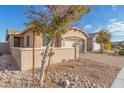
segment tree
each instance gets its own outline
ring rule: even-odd
[[[83,6],[71,6],[73,5],[67,6],[60,6],[54,5],[56,6],[51,5],[53,6],[44,6],[46,7],[48,11],[36,10],[34,8],[30,8],[32,9],[28,11],[28,17],[30,21],[27,25],[28,29],[26,30],[31,30],[37,33],[41,33],[43,37],[49,38],[50,41],[48,43],[46,47],[44,52],[42,54],[42,61],[40,73],[39,82],[41,86],[43,86],[43,82],[45,75],[45,70],[47,61],[46,58],[49,57],[48,64],[50,64],[50,61],[53,54],[54,54],[52,50],[53,50],[53,45],[55,44],[53,44],[56,37],[56,36],[64,34],[68,31],[68,28],[67,28],[70,24],[71,23],[75,21],[79,21],[82,16],[90,11],[90,8],[82,5]],[[49,50],[50,48],[50,52]]]
[[[98,36],[96,36],[96,42],[100,44],[100,52],[103,53],[104,47],[105,44],[110,43],[111,38],[111,34],[107,29],[103,29],[98,32]]]

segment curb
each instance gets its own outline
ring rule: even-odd
[[[117,76],[117,77],[113,83],[111,88],[124,88],[124,67],[123,67]]]

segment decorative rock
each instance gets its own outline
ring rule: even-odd
[[[94,83],[91,84],[93,85],[91,86],[96,87],[96,84]]]
[[[69,80],[65,80],[64,83],[64,87],[67,88],[69,87],[70,83],[70,81]]]
[[[8,88],[11,87],[20,87],[18,88],[22,87],[20,88],[25,87],[32,87],[32,73],[30,72],[26,72],[14,71],[8,70],[10,69],[17,69],[18,67],[15,63],[11,63],[7,64],[4,62],[0,61],[0,87],[5,87],[3,88],[8,87]],[[101,87],[99,86],[94,83],[93,83],[85,77],[85,79],[81,79],[76,75],[70,73],[66,73],[64,72],[62,73],[48,73],[48,80],[50,80],[50,81],[55,83],[62,87],[69,88],[86,88],[97,87]],[[38,77],[39,73],[35,75],[36,87],[39,87],[37,83],[38,83]],[[104,87],[106,87],[105,85]]]
[[[52,73],[50,74],[49,75],[49,80],[52,79],[52,81],[58,84],[63,87],[68,88],[66,87],[71,88],[90,88],[97,87],[97,85],[89,80],[85,78],[86,79],[80,79],[79,77],[69,73]]]
[[[103,86],[103,88],[106,88],[106,86]]]
[[[71,86],[68,88],[75,88],[75,86]]]
[[[75,76],[74,80],[76,81],[74,82],[78,82],[79,78],[78,76]]]
[[[98,84],[97,87],[97,88],[101,88]]]
[[[6,69],[4,69],[4,73],[7,73],[9,71]]]

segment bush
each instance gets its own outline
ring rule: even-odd
[[[124,56],[124,49],[120,49],[120,51],[118,53],[119,55]]]
[[[111,44],[108,43],[104,45],[104,48],[107,50],[111,50],[112,49]]]

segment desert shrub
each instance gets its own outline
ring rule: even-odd
[[[120,49],[120,51],[118,53],[119,55],[124,56],[124,49]]]

